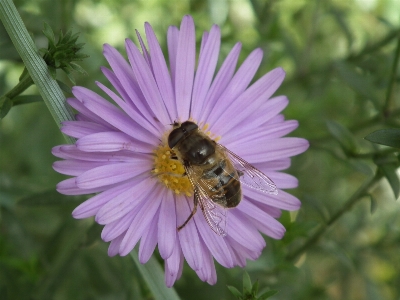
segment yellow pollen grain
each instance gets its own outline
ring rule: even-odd
[[[167,146],[161,145],[154,149],[155,159],[154,157],[153,173],[160,182],[162,184],[173,192],[178,195],[193,195],[193,189],[189,180],[185,174],[185,169],[179,160],[177,160],[174,152]]]

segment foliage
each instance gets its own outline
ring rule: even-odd
[[[48,40],[48,45],[47,49],[43,48],[39,50],[42,54],[45,61],[53,78],[56,79],[56,70],[60,69],[66,73],[71,82],[75,84],[75,81],[71,74],[73,70],[81,74],[86,74],[85,70],[73,61],[81,61],[89,56],[78,52],[82,50],[84,43],[76,43],[79,36],[79,33],[72,34],[70,30],[64,35],[62,31],[60,32],[57,43],[52,28],[46,23],[44,23],[44,28],[43,32]]]
[[[271,297],[277,293],[279,291],[271,290],[267,291],[262,294],[263,295],[257,296],[259,287],[258,279],[254,284],[251,284],[251,280],[250,277],[246,271],[243,275],[243,292],[241,293],[240,294],[239,290],[232,286],[228,286],[228,288],[235,297],[240,300],[262,300],[267,299]]]
[[[135,27],[142,33],[145,20],[152,24],[162,45],[166,50],[165,35],[168,24],[178,25],[182,15],[189,13],[194,16],[199,35],[216,21],[221,27],[223,36],[220,62],[237,40],[243,42],[241,61],[256,47],[262,47],[265,55],[258,77],[275,67],[281,66],[287,71],[287,77],[277,94],[286,94],[291,102],[285,111],[286,118],[299,120],[300,126],[294,135],[309,139],[311,149],[293,160],[290,172],[299,179],[299,188],[291,191],[304,203],[298,213],[283,213],[280,220],[287,229],[285,237],[278,241],[269,239],[259,260],[247,263],[246,272],[258,282],[243,284],[248,292],[258,286],[280,291],[269,299],[400,299],[400,266],[398,256],[400,249],[400,209],[398,199],[400,187],[398,174],[399,160],[399,69],[400,9],[395,1],[387,0],[364,1],[354,0],[305,1],[275,0],[199,1],[88,0],[84,1],[16,0],[16,5],[38,48],[46,48],[48,43],[41,28],[44,21],[55,30],[70,28],[79,31],[89,58],[79,64],[90,76],[76,76],[77,84],[96,90],[94,81],[105,81],[98,68],[106,63],[102,55],[102,44],[106,42],[122,49],[125,37],[135,37]],[[53,146],[63,143],[63,138],[34,87],[30,87],[25,93],[13,98],[13,105],[6,118],[0,120],[0,295],[5,299],[152,299],[152,292],[129,257],[108,258],[105,243],[100,240],[100,227],[90,220],[78,221],[71,218],[71,211],[84,198],[63,196],[54,192],[55,184],[64,178],[50,169],[55,158],[49,153]],[[242,270],[217,267],[218,281],[214,287],[200,281],[186,265],[182,277],[174,286],[181,299],[236,299],[226,286],[240,286]],[[0,26],[0,95],[4,95],[16,86],[24,67],[9,37]],[[44,30],[54,45],[63,40],[73,40],[75,35],[64,35],[56,42],[49,30]],[[10,106],[8,98],[0,98],[0,105],[6,111]],[[52,67],[64,65],[56,54],[51,61]],[[65,74],[57,74],[59,80],[70,86]]]

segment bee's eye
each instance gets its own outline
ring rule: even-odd
[[[180,128],[176,128],[178,129],[175,129],[169,134],[168,139],[168,145],[170,148],[171,150],[184,136],[184,131]]]
[[[198,125],[192,122],[188,121],[182,123],[180,128],[185,131],[188,132],[190,132],[194,130],[198,129]]]

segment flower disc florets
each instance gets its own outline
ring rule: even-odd
[[[183,194],[189,197],[193,195],[193,189],[188,178],[185,174],[185,170],[182,164],[176,157],[173,152],[168,146],[160,145],[154,150],[155,156],[153,173],[157,176],[161,183],[171,190],[177,195]]]

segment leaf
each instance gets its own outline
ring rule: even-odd
[[[72,94],[71,88],[69,86],[62,82],[58,80],[57,81],[57,82],[62,91],[66,92],[68,94]]]
[[[257,295],[259,287],[259,282],[260,281],[256,280],[252,287],[251,294],[253,295]]]
[[[381,129],[383,130],[378,130],[369,134],[365,137],[365,139],[371,142],[388,146],[398,148],[400,148],[400,129]]]
[[[7,97],[4,96],[0,98],[0,120],[4,118],[8,113],[12,107],[13,105],[13,104],[12,100]]]
[[[376,108],[380,108],[380,103],[379,99],[376,95],[375,89],[374,89],[370,79],[356,71],[355,67],[350,65],[343,62],[340,62],[335,65],[338,72],[343,81],[359,94],[366,98],[371,100]]]
[[[250,277],[248,273],[246,272],[244,272],[243,277],[243,295],[247,293],[251,292],[252,288],[252,285]]]
[[[86,233],[86,237],[82,242],[81,247],[82,247],[86,248],[91,246],[97,242],[100,241],[100,238],[103,227],[94,222],[93,223],[89,228]]]
[[[354,153],[358,147],[355,139],[352,133],[345,127],[334,121],[327,121],[326,123],[328,129],[332,136],[336,138],[343,148],[343,149],[352,153]]]
[[[374,198],[372,194],[369,194],[370,200],[370,213],[372,214],[376,211],[377,207],[377,202],[375,198]]]
[[[70,65],[72,68],[74,70],[82,74],[86,75],[87,73],[81,66],[75,63],[71,62]]]
[[[276,290],[272,290],[268,291],[264,293],[259,297],[258,298],[259,300],[263,300],[269,298],[274,295],[278,293],[280,291]]]
[[[18,205],[27,206],[33,206],[54,205],[61,205],[74,203],[78,202],[82,202],[88,198],[87,196],[77,196],[63,195],[52,189],[53,190],[49,190],[42,192],[33,194],[22,198],[18,201]]]
[[[164,281],[164,272],[160,266],[159,262],[152,256],[149,261],[145,264],[141,264],[138,258],[138,254],[136,250],[130,251],[130,255],[143,278],[147,284],[154,297],[154,299],[159,300],[178,300],[180,299],[174,288],[167,288]]]
[[[231,292],[233,295],[239,299],[242,299],[242,295],[235,287],[231,286],[228,285],[227,287]]]
[[[48,38],[49,41],[54,47],[55,43],[55,38],[54,33],[50,26],[45,22],[43,23],[44,27],[43,31],[42,31],[44,35]]]
[[[384,175],[387,179],[393,191],[396,200],[397,199],[398,199],[400,191],[400,183],[399,178],[396,171],[397,170],[397,166],[393,164],[384,164],[386,165],[381,165],[380,168],[384,174]]]

